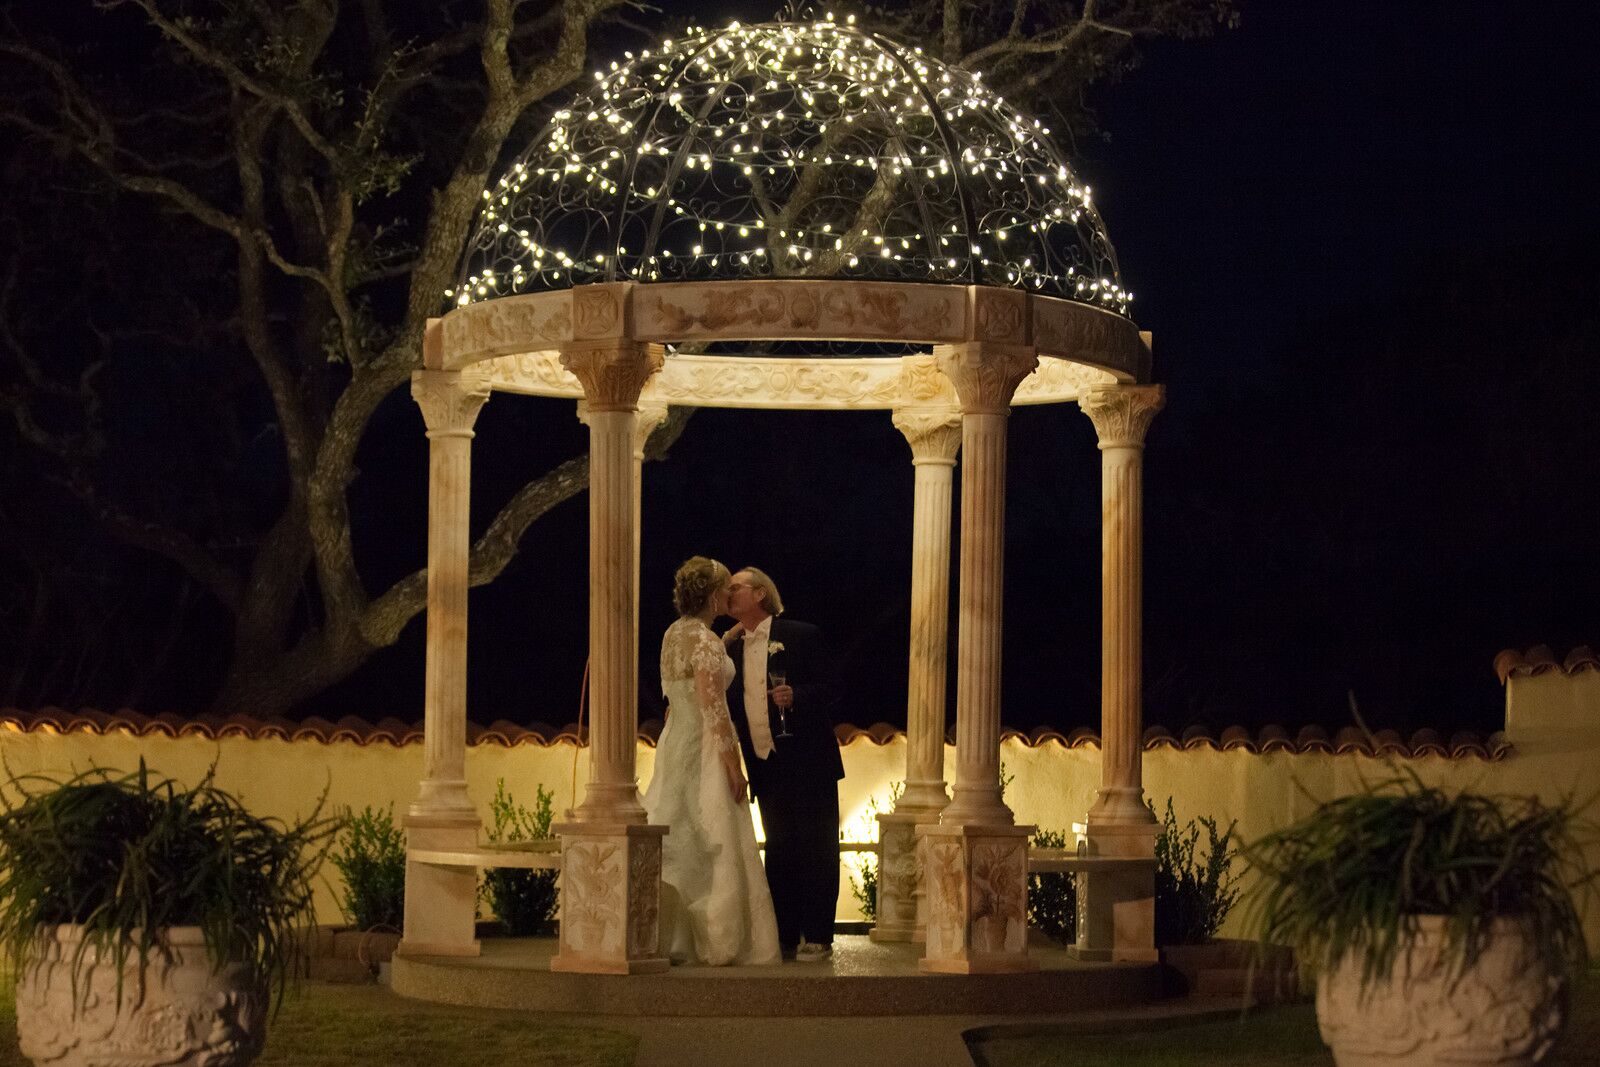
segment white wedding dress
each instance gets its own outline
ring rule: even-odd
[[[663,845],[660,921],[662,950],[677,962],[696,961],[712,965],[779,963],[781,958],[774,909],[757,847],[749,805],[732,797],[723,763],[723,752],[739,753],[725,694],[735,670],[720,638],[698,618],[680,618],[665,631],[661,655],[661,678],[670,711],[656,749],[653,776],[643,799],[650,824],[669,826]]]

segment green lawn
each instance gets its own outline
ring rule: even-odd
[[[538,1064],[565,1067],[631,1067],[638,1041],[629,1033],[549,1024],[536,1016],[436,1005],[398,998],[383,987],[305,983],[272,1023],[262,1067],[342,1067],[358,1063],[391,1067],[445,1067],[456,1064]],[[1333,1062],[1318,1038],[1313,1007],[1303,1004],[1233,1018],[1190,1024],[1138,1025],[1107,1033],[1086,1033],[1075,1027],[1002,1028],[991,1036],[971,1043],[977,1067],[1202,1067],[1222,1063],[1238,1067],[1325,1067]],[[1594,974],[1575,992],[1563,1045],[1546,1063],[1555,1067],[1600,1067],[1600,976]],[[14,1003],[9,979],[0,978],[0,1067],[27,1067],[16,1047]]]
[[[1244,1018],[1089,1034],[1076,1028],[1020,1027],[1008,1034],[1002,1027],[993,1036],[968,1041],[977,1067],[1200,1067],[1224,1063],[1234,1067],[1327,1067],[1334,1061],[1318,1036],[1314,1007],[1309,1003],[1263,1011]],[[1600,972],[1594,972],[1575,990],[1562,1043],[1545,1063],[1551,1067],[1600,1067]]]
[[[456,1064],[518,1064],[534,1062],[562,1067],[631,1067],[638,1039],[626,1033],[552,1025],[530,1015],[435,1005],[403,999],[376,985],[340,985],[303,983],[298,996],[291,996],[270,1025],[266,1051],[257,1063],[265,1067],[342,1067],[353,1064],[380,1064],[386,1067],[445,1067]],[[16,1046],[14,997],[8,977],[0,987],[0,1067],[28,1067]]]

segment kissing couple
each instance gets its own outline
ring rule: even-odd
[[[663,842],[660,922],[662,949],[674,962],[751,965],[776,963],[785,957],[812,963],[830,957],[838,888],[838,783],[844,772],[832,720],[833,692],[826,679],[831,667],[818,627],[783,617],[783,602],[771,577],[751,566],[732,574],[716,560],[694,556],[678,567],[672,597],[679,617],[663,636],[660,660],[661,684],[669,712],[657,745],[652,778],[643,799],[650,823],[670,827]],[[759,803],[766,837],[764,870],[757,846],[749,799]],[[736,623],[719,637],[713,625],[721,615]]]

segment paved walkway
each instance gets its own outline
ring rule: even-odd
[[[640,1043],[634,1067],[881,1067],[974,1067],[961,1034],[978,1026],[1062,1026],[1086,1032],[1156,1020],[1238,1017],[1238,1001],[1177,1000],[1115,1012],[1082,1012],[1056,1016],[990,1016],[956,1015],[867,1017],[725,1018],[674,1018],[660,1019],[562,1015],[561,1020],[588,1027],[618,1030],[639,1035]]]

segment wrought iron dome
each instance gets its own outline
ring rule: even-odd
[[[1038,120],[1026,118],[984,85],[981,78],[831,16],[822,20],[700,29],[597,71],[588,91],[554,118],[485,196],[457,286],[448,295],[457,305],[590,283],[816,278],[962,283],[1009,287],[1068,298],[1125,315],[1132,296],[1121,285],[1115,254],[1090,195]]]

